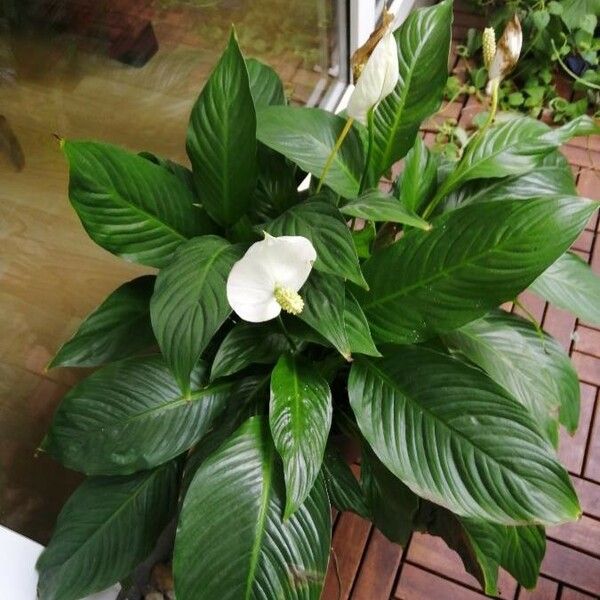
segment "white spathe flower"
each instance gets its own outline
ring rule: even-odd
[[[265,232],[265,239],[253,244],[239,261],[235,263],[228,277],[226,289],[228,302],[234,311],[243,319],[250,322],[263,322],[277,317],[282,309],[292,314],[298,314],[302,311],[304,304],[298,292],[309,276],[317,254],[310,240],[301,236],[289,236],[273,237]]]
[[[399,73],[398,52],[396,42],[392,32],[388,31],[382,38],[373,51],[356,83],[347,107],[347,115],[366,125],[368,112],[393,91],[399,79]]]
[[[513,70],[517,63],[521,52],[523,38],[520,22],[516,14],[515,14],[512,19],[508,22],[502,35],[497,44],[494,55],[488,67],[488,75],[489,81],[485,92],[490,95],[494,85],[499,83]]]

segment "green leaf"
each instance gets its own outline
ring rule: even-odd
[[[435,190],[437,186],[437,175],[440,155],[430,152],[420,136],[416,136],[413,146],[406,156],[404,169],[394,184],[394,194],[409,211],[416,212],[420,210]]]
[[[353,363],[348,384],[350,402],[362,433],[385,466],[417,494],[444,506],[458,515],[482,519],[506,525],[530,523],[554,524],[577,519],[581,513],[575,493],[564,468],[559,464],[551,447],[539,433],[536,423],[522,405],[480,371],[446,355],[421,347],[407,346],[388,351],[384,359],[359,359]]]
[[[468,183],[449,195],[445,203],[446,210],[474,203],[559,196],[573,196],[577,194],[571,169],[567,161],[559,151],[553,151],[544,157],[539,165],[533,171],[520,175],[498,179],[487,179],[475,180]]]
[[[284,515],[286,520],[301,507],[309,494],[321,469],[323,457],[332,419],[332,399],[328,383],[318,374],[313,365],[289,354],[282,354],[274,369],[271,378],[271,392],[269,412],[269,423],[274,445],[282,459],[286,491],[286,501]]]
[[[553,129],[541,122],[529,117],[521,116],[509,119],[486,130],[481,134],[473,137],[456,169],[444,183],[443,190],[448,192],[469,181],[481,178],[496,178],[513,175],[518,175],[531,171],[539,166],[546,155],[573,137],[593,133],[600,130],[588,116],[580,117],[561,127]]]
[[[274,364],[283,352],[290,349],[284,334],[270,323],[257,324],[241,322],[228,333],[221,344],[214,358],[211,370],[211,380],[237,373],[252,364]]]
[[[155,341],[150,322],[149,304],[155,281],[155,276],[144,276],[125,283],[110,294],[103,303],[85,318],[74,335],[62,346],[47,368],[63,366],[80,367],[92,367],[131,356],[153,345]]]
[[[333,506],[341,512],[350,511],[365,518],[370,518],[370,512],[360,485],[349,466],[339,452],[339,451],[329,444],[326,450],[322,467],[322,471],[326,485],[329,498]]]
[[[523,586],[528,589],[534,589],[537,583],[540,567],[546,551],[546,540],[544,528],[537,526],[511,527],[505,528],[505,540],[501,557],[500,564]]]
[[[150,554],[159,535],[173,514],[177,499],[177,465],[172,462],[153,470],[126,477],[116,478],[105,477],[87,479],[72,495],[61,511],[50,543],[39,558],[36,566],[39,572],[39,600],[75,600],[103,590],[125,577],[143,560]]]
[[[561,17],[566,26],[571,30],[576,28],[582,15],[589,14],[600,16],[600,0],[562,0],[561,2],[562,8]]]
[[[405,224],[414,227],[422,229],[430,229],[429,223],[421,218],[411,210],[406,209],[401,202],[394,197],[377,189],[373,189],[363,194],[355,200],[352,200],[341,208],[342,213],[367,220],[380,221],[388,221]]]
[[[152,325],[161,350],[183,392],[189,392],[189,375],[210,340],[231,312],[226,296],[226,280],[233,265],[242,255],[241,249],[216,236],[205,236],[191,240],[180,248],[171,264],[159,273],[150,305]]]
[[[598,204],[578,197],[561,197],[474,204],[443,214],[432,222],[433,227],[430,231],[412,230],[391,246],[379,252],[363,264],[363,272],[371,290],[367,293],[357,288],[355,293],[365,312],[375,339],[403,343],[419,341],[457,328],[483,315],[503,302],[514,298],[563,253],[579,235]]]
[[[317,259],[314,266],[317,270],[346,278],[364,287],[366,285],[360,269],[359,262],[351,235],[344,219],[337,208],[320,196],[316,196],[291,208],[266,226],[266,231],[275,236],[289,235],[306,237],[312,242],[317,253]]]
[[[285,96],[282,82],[278,74],[269,66],[253,58],[245,60],[248,73],[249,85],[256,110],[272,105],[281,105],[285,104]]]
[[[193,169],[198,191],[202,204],[212,218],[222,225],[231,225],[248,211],[256,182],[257,170],[256,116],[246,64],[238,46],[235,34],[232,30],[227,48],[209,78],[192,110],[187,136],[187,150]]]
[[[93,241],[114,254],[130,261],[159,268],[169,263],[176,248],[188,238],[204,233],[198,209],[193,206],[195,199],[191,192],[170,172],[142,157],[112,145],[95,142],[73,141],[63,140],[61,144],[69,162],[69,194],[70,200],[86,231]]]
[[[536,330],[533,325],[517,316],[495,310],[481,319],[472,322],[446,335],[445,340],[487,373],[489,377],[509,392],[530,411],[541,431],[556,446],[558,442],[558,423],[560,414],[560,421],[573,435],[578,425],[580,396],[578,377],[567,354],[553,338]]]
[[[369,258],[371,255],[371,248],[376,236],[376,232],[375,223],[368,221],[364,223],[363,229],[353,230],[351,232],[357,255],[361,258]]]
[[[344,309],[344,319],[346,332],[348,339],[351,352],[377,357],[381,356],[374,343],[370,331],[369,325],[360,305],[353,295],[347,290]]]
[[[327,567],[331,530],[330,508],[323,479],[319,477],[305,502],[289,520],[283,521],[285,494],[283,476],[268,431],[268,424],[260,417],[254,417],[246,422],[235,434],[200,466],[188,490],[179,521],[174,552],[174,574],[178,600],[196,600],[201,596],[205,600],[272,600],[279,597],[288,600],[319,600]]]
[[[364,491],[374,524],[389,540],[402,546],[407,544],[413,529],[413,519],[419,507],[419,498],[401,481],[387,469],[370,448],[364,445],[363,450],[361,468],[361,485]]]
[[[77,385],[65,396],[56,412],[50,429],[42,445],[43,449],[59,460],[67,467],[92,475],[108,475],[127,474],[159,465],[177,456],[192,446],[207,432],[232,398],[236,387],[234,382],[222,382],[206,386],[206,367],[200,363],[192,374],[192,387],[189,396],[184,397],[161,357],[151,356],[124,360],[102,368]]]
[[[448,74],[448,59],[450,47],[452,19],[452,3],[447,0],[435,6],[412,11],[406,20],[395,32],[399,58],[399,80],[395,90],[378,105],[374,112],[374,141],[370,163],[373,181],[377,181],[382,174],[406,154],[413,145],[421,123],[438,109],[441,103]]]
[[[321,178],[326,163],[345,124],[344,119],[321,109],[277,106],[272,106],[259,111],[257,115],[257,136],[262,143],[282,154],[306,171],[312,173],[316,178]],[[351,198],[358,194],[364,163],[362,143],[356,129],[351,128],[340,149],[336,154],[325,178],[324,183],[341,196]]]
[[[304,301],[304,308],[298,317],[333,345],[348,361],[351,357],[351,348],[346,329],[345,320],[345,288],[343,280],[334,276],[326,275],[313,271],[307,282],[300,291]]]
[[[563,255],[536,279],[530,287],[534,292],[558,307],[573,313],[584,322],[596,327],[600,327],[600,279],[583,260],[571,252],[567,252]]]

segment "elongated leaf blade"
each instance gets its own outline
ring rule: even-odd
[[[311,173],[318,178],[322,177],[325,165],[345,124],[345,119],[320,109],[276,106],[272,106],[258,111],[257,137],[261,142],[285,156],[304,170]],[[355,128],[351,128],[341,148],[335,155],[324,181],[326,185],[342,196],[350,198],[358,194],[364,163],[362,143]]]
[[[415,213],[407,209],[394,197],[379,190],[372,190],[349,202],[341,208],[341,212],[347,215],[373,221],[389,221],[395,223],[399,223],[426,230],[430,228],[430,224]]]
[[[375,339],[401,343],[420,341],[457,328],[483,315],[503,302],[512,299],[530,284],[569,247],[583,229],[589,217],[597,207],[597,203],[577,197],[563,197],[474,204],[445,214],[434,220],[430,231],[412,230],[391,246],[375,255],[363,264],[363,273],[371,289],[368,293],[356,288],[355,293],[367,316]]]
[[[252,364],[274,364],[282,353],[290,349],[289,343],[280,329],[274,327],[272,323],[256,324],[242,322],[235,326],[226,336],[221,344],[213,361],[211,372],[211,380],[237,373]]]
[[[578,378],[568,356],[557,342],[549,336],[538,332],[533,325],[517,316],[497,310],[445,336],[447,342],[484,370],[494,381],[506,389],[529,410],[543,432],[555,446],[558,442],[558,420],[572,433],[576,430],[579,418],[580,395]]]
[[[204,207],[213,219],[223,225],[231,225],[248,211],[256,182],[257,172],[256,114],[246,64],[239,48],[234,32],[232,32],[227,48],[208,80],[192,110],[187,136],[187,150],[192,166],[199,196]]]
[[[281,105],[285,104],[285,95],[282,82],[278,74],[269,66],[254,58],[250,58],[245,60],[248,73],[249,85],[256,110],[272,105]]]
[[[563,255],[536,279],[530,287],[537,294],[558,307],[573,313],[584,322],[596,327],[600,326],[600,279],[583,260],[571,252],[567,252]]]
[[[553,524],[577,519],[581,513],[575,493],[565,470],[558,462],[551,447],[540,434],[534,420],[522,405],[480,371],[438,352],[421,347],[407,346],[388,352],[383,359],[358,359],[352,366],[348,385],[350,401],[362,433],[384,465],[418,495],[430,499],[457,514],[507,525],[530,523]]]
[[[347,290],[344,309],[344,317],[345,327],[350,349],[352,353],[358,353],[376,357],[381,356],[372,338],[368,322],[360,305],[353,295]]]
[[[91,367],[128,357],[151,346],[155,341],[150,322],[149,304],[155,281],[155,276],[144,276],[126,283],[115,290],[101,305],[85,318],[74,335],[59,350],[49,365],[49,369],[61,366],[82,367]]]
[[[259,416],[248,421],[224,444],[199,467],[186,495],[178,526],[174,555],[174,576],[178,600],[196,600],[200,596],[205,600],[271,600],[275,598],[294,600],[319,600],[328,561],[331,523],[329,503],[323,479],[319,477],[306,501],[288,521],[283,520],[285,493],[283,477],[268,431],[268,424]]]
[[[326,275],[313,271],[309,279],[302,289],[301,294],[304,299],[304,308],[299,318],[327,340],[348,360],[351,358],[351,346],[346,329],[345,304],[345,288],[343,280],[337,277]]]
[[[276,219],[267,225],[266,230],[274,236],[291,235],[307,237],[313,244],[317,253],[317,258],[314,267],[322,272],[344,277],[363,287],[366,285],[360,269],[359,262],[352,237],[344,219],[337,208],[330,203],[317,196],[308,201],[290,208]]]
[[[161,356],[151,357],[128,359],[102,368],[74,387],[64,398],[56,412],[50,429],[41,447],[70,468],[92,475],[107,475],[128,474],[164,463],[188,449],[206,433],[234,396],[235,384],[229,381],[206,386],[206,368],[201,364],[195,369],[192,379],[192,392],[185,398]]]
[[[309,494],[320,471],[332,418],[332,401],[330,387],[311,364],[289,354],[283,354],[276,365],[271,375],[271,393],[269,413],[269,424],[275,448],[282,459],[286,489],[286,500],[284,518],[288,519],[303,503]]]
[[[69,162],[69,198],[89,236],[98,244],[107,250],[129,261],[160,268],[168,263],[177,247],[191,237],[204,233],[199,212],[194,206],[195,198],[177,177],[162,167],[142,157],[112,145],[95,142],[63,140],[61,144]]]
[[[107,477],[88,479],[79,487],[67,502],[60,513],[51,542],[39,558],[36,566],[40,574],[39,585],[39,600],[77,600],[104,589],[124,578],[151,552],[160,533],[174,513],[177,499],[177,467],[175,463],[168,463],[156,469],[121,478]]]
[[[242,256],[241,248],[231,245],[224,239],[214,236],[205,236],[191,240],[180,248],[171,264],[159,273],[150,305],[152,325],[161,350],[183,392],[189,392],[189,376],[209,341],[231,312],[226,296],[226,281],[233,264]]]
[[[438,109],[441,103],[448,73],[448,58],[450,49],[452,18],[452,3],[447,0],[435,6],[421,9],[411,12],[406,20],[394,33],[398,47],[399,67],[399,80],[395,90],[378,105],[374,112],[374,141],[370,164],[373,182],[377,182],[380,176],[397,161],[404,157],[413,144],[421,123]]]

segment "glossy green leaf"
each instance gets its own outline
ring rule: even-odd
[[[437,179],[439,160],[439,155],[429,151],[422,138],[417,135],[413,146],[406,156],[404,164],[404,169],[394,184],[394,194],[408,211],[416,212],[420,210],[424,204],[433,194],[437,186]]]
[[[231,225],[248,211],[256,182],[257,170],[256,114],[246,64],[238,46],[235,34],[232,31],[227,48],[209,78],[192,110],[187,135],[187,151],[192,165],[198,193],[203,206],[214,220],[223,225]]]
[[[459,515],[509,525],[529,523],[554,524],[577,519],[581,513],[575,492],[563,467],[559,464],[551,447],[540,434],[534,420],[521,404],[479,370],[441,353],[421,347],[407,346],[388,351],[383,359],[358,359],[353,363],[348,384],[350,402],[362,433],[384,465],[418,495],[429,499]]]
[[[430,229],[429,223],[421,218],[415,213],[405,208],[401,202],[393,196],[376,189],[367,192],[356,199],[349,202],[340,209],[343,214],[368,220],[379,221],[389,221],[395,223],[400,223],[421,229]]]
[[[393,474],[386,467],[377,457],[370,448],[364,447],[362,455],[361,470],[361,483],[374,524],[389,540],[402,546],[406,546],[413,529],[413,519],[419,507],[419,499],[408,487]]]
[[[371,155],[370,168],[374,182],[397,161],[405,156],[413,145],[421,123],[438,109],[441,103],[448,74],[448,60],[450,48],[452,19],[452,2],[446,0],[438,5],[413,11],[395,33],[399,59],[399,80],[395,90],[380,103],[374,112],[374,142]]]
[[[332,419],[332,403],[331,392],[327,383],[318,373],[313,365],[289,354],[283,354],[273,369],[271,380],[271,392],[269,412],[269,423],[274,445],[282,459],[286,491],[286,501],[283,519],[288,519],[302,505],[309,494],[321,469],[323,457]]]
[[[360,268],[358,259],[351,234],[342,215],[337,208],[320,196],[316,196],[289,209],[279,217],[266,226],[266,231],[275,236],[290,235],[307,237],[312,243],[317,253],[317,259],[314,266],[317,270],[346,278],[364,287],[365,283]]]
[[[200,466],[188,490],[179,521],[174,550],[174,568],[175,586],[178,600],[197,600],[200,596],[205,600],[272,600],[279,597],[288,600],[319,600],[328,561],[331,532],[330,508],[323,479],[319,477],[306,501],[286,522],[283,518],[285,491],[282,470],[268,432],[268,424],[259,416],[248,421],[224,444]]]
[[[257,115],[257,137],[264,144],[282,154],[306,171],[318,178],[322,176],[325,164],[345,124],[345,119],[320,109],[276,106],[272,106],[259,111]],[[324,181],[331,189],[342,196],[350,198],[358,194],[364,163],[362,142],[355,128],[352,127],[339,152],[335,155]]]
[[[583,260],[574,254],[568,252],[563,255],[536,279],[530,287],[536,293],[558,307],[573,313],[585,323],[596,327],[600,327],[600,279]]]
[[[242,255],[242,249],[217,236],[205,236],[191,240],[180,248],[171,264],[159,273],[150,305],[152,325],[161,350],[183,392],[189,392],[189,375],[212,337],[232,311],[226,297],[226,280],[233,265]]]
[[[300,292],[304,300],[304,308],[299,318],[327,340],[348,360],[351,358],[351,346],[346,329],[345,318],[345,288],[343,280],[337,277],[326,275],[313,271],[309,279]]]
[[[36,566],[39,572],[39,600],[77,600],[104,589],[124,578],[151,552],[159,535],[173,515],[177,499],[177,465],[172,462],[153,470],[126,477],[100,477],[86,480],[69,499],[59,515],[51,542],[39,558]]]
[[[63,366],[80,367],[92,367],[131,356],[151,346],[155,341],[150,322],[149,304],[155,281],[155,276],[143,276],[128,282],[118,288],[97,308],[85,318],[74,335],[62,346],[47,368]]]
[[[43,449],[59,460],[67,467],[92,475],[107,475],[126,474],[153,467],[172,459],[189,448],[207,432],[234,396],[235,382],[223,382],[206,386],[206,368],[201,364],[193,371],[191,392],[185,398],[161,357],[151,356],[124,360],[102,368],[77,385],[65,396],[56,412],[50,429],[42,445]]]
[[[546,155],[534,170],[524,174],[496,179],[485,179],[473,181],[468,183],[449,195],[445,203],[446,209],[451,209],[470,204],[486,202],[559,196],[573,196],[577,194],[571,169],[567,161],[561,153],[556,150]]]
[[[245,60],[248,73],[249,85],[256,110],[272,105],[280,105],[285,104],[285,96],[282,82],[279,76],[273,68],[253,58],[250,58]]]
[[[371,335],[369,325],[362,309],[359,303],[351,293],[347,290],[344,309],[344,317],[345,327],[350,349],[352,353],[364,354],[370,356],[381,356],[375,345]]]
[[[580,395],[578,377],[567,354],[553,338],[537,331],[533,325],[517,316],[496,309],[481,319],[472,322],[445,336],[446,341],[487,373],[490,378],[507,390],[529,410],[543,432],[555,446],[558,442],[558,419],[572,434],[576,430],[579,418]]]
[[[237,373],[252,364],[274,364],[282,353],[291,348],[280,328],[274,326],[271,322],[259,324],[241,322],[232,329],[223,340],[214,358],[211,370],[211,380]]]
[[[369,293],[356,288],[355,293],[365,312],[375,339],[403,343],[419,341],[457,328],[483,315],[503,302],[512,299],[524,289],[566,250],[584,228],[597,203],[577,197],[561,197],[476,204],[443,214],[432,222],[433,228],[429,231],[412,230],[391,246],[379,252],[363,264],[363,272],[370,287]]]
[[[376,231],[375,224],[370,221],[364,223],[363,228],[351,231],[356,251],[359,258],[369,258],[371,255],[371,248],[376,236]]]
[[[95,142],[63,140],[61,144],[69,162],[69,198],[90,238],[107,250],[127,260],[159,268],[167,264],[178,246],[189,238],[204,233],[198,210],[193,206],[195,199],[192,193],[172,174],[142,157],[112,145]]]
[[[330,445],[326,450],[322,467],[322,471],[326,485],[329,498],[333,506],[341,512],[350,511],[365,518],[370,518],[370,511],[367,505],[365,496],[358,481],[347,463],[341,455],[338,450]]]

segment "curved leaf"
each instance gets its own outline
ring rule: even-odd
[[[503,302],[512,299],[524,289],[564,252],[578,236],[598,204],[578,197],[561,197],[476,204],[446,213],[434,220],[430,231],[412,230],[391,246],[376,254],[363,264],[363,272],[371,290],[367,293],[357,288],[355,293],[367,316],[375,339],[404,343],[419,341],[459,327],[483,315]]]
[[[284,494],[283,478],[269,434],[267,424],[261,417],[254,417],[246,422],[236,433],[200,466],[188,490],[180,517],[175,544],[174,557],[175,588],[178,600],[197,600],[200,595],[205,600],[272,600],[279,597],[288,600],[319,600],[327,565],[331,532],[330,508],[323,480],[319,477],[306,501],[288,521],[283,520]]]
[[[369,325],[360,305],[353,295],[347,290],[344,309],[344,319],[346,332],[351,352],[377,357],[381,355],[374,343],[371,335]]]
[[[343,280],[337,277],[326,275],[313,271],[308,280],[301,290],[301,294],[304,300],[304,308],[298,317],[333,345],[348,361],[351,357],[351,346],[346,329],[345,298],[345,288]]]
[[[358,198],[347,203],[340,209],[343,214],[368,220],[379,221],[389,221],[395,223],[400,223],[421,229],[428,230],[430,226],[428,222],[421,218],[415,213],[407,209],[394,197],[379,190],[375,189],[369,191]]]
[[[127,260],[160,268],[168,263],[177,247],[187,239],[206,232],[202,225],[199,211],[193,206],[195,198],[179,179],[162,167],[142,157],[112,145],[94,142],[62,140],[61,144],[70,165],[69,196],[72,204],[89,236],[98,244],[107,250]]]
[[[322,469],[322,471],[331,504],[339,511],[351,511],[365,518],[370,518],[370,512],[360,485],[349,466],[337,450],[334,447],[330,446],[326,449]]]
[[[286,491],[286,499],[284,519],[288,519],[303,503],[309,494],[320,471],[332,417],[332,399],[328,383],[319,375],[314,366],[288,354],[283,354],[272,371],[269,422],[274,445],[282,459]]]
[[[235,382],[222,382],[205,387],[206,369],[202,364],[193,371],[191,394],[184,397],[161,357],[153,356],[125,360],[102,368],[74,387],[64,398],[56,412],[50,429],[41,447],[68,467],[92,475],[126,474],[153,467],[171,459],[188,449],[208,431],[234,394]]]
[[[448,60],[450,48],[452,19],[452,1],[446,0],[438,5],[413,11],[394,33],[398,47],[399,65],[399,79],[394,91],[383,100],[374,111],[374,137],[370,163],[370,169],[373,174],[372,180],[376,182],[383,173],[406,154],[413,144],[421,123],[438,109],[441,103],[448,74]]]
[[[274,236],[289,235],[298,235],[308,238],[313,244],[317,253],[315,268],[329,274],[336,275],[346,278],[364,287],[366,285],[360,269],[359,263],[351,233],[338,209],[330,203],[316,196],[306,202],[297,205],[289,209],[276,219],[267,225],[266,230]]]
[[[325,164],[345,124],[344,119],[321,109],[277,106],[273,106],[260,110],[257,115],[257,136],[261,142],[285,156],[304,170],[311,173],[318,178],[322,176]],[[344,197],[355,197],[359,191],[364,162],[362,143],[360,137],[355,128],[351,128],[339,151],[335,155],[324,181],[332,190]]]
[[[150,322],[149,305],[155,281],[155,276],[143,276],[126,283],[118,288],[96,309],[85,318],[76,332],[59,350],[48,366],[48,368],[63,366],[91,367],[128,357],[151,346],[155,341]]]
[[[534,292],[558,307],[573,313],[584,322],[596,327],[600,326],[600,279],[582,259],[572,253],[568,252],[563,255],[536,279],[530,287]]]
[[[529,410],[544,433],[556,447],[558,440],[558,419],[572,434],[576,430],[579,418],[580,392],[578,378],[568,356],[557,342],[549,336],[538,332],[532,324],[516,316],[497,310],[445,336],[446,341],[481,368],[497,383],[506,389]]]
[[[245,61],[240,50],[233,30],[227,48],[209,78],[192,110],[187,135],[187,151],[191,162],[200,200],[210,216],[221,225],[231,225],[248,211],[256,182],[257,168],[256,115]]]
[[[384,359],[359,359],[352,366],[348,385],[350,401],[362,433],[385,466],[417,494],[448,508],[456,514],[508,525],[531,523],[554,524],[578,518],[581,513],[575,493],[566,472],[556,459],[551,447],[539,433],[535,421],[520,404],[480,371],[440,353],[420,347],[409,346],[390,351]]]
[[[161,350],[183,392],[189,392],[189,375],[214,334],[221,326],[231,311],[226,295],[226,280],[233,265],[242,255],[241,249],[216,236],[205,236],[191,240],[180,248],[171,264],[159,273],[150,305],[152,325]]]
[[[281,105],[285,104],[285,96],[282,82],[278,74],[269,66],[254,58],[250,58],[245,60],[248,73],[249,85],[256,110],[272,105]]]
[[[274,364],[283,352],[290,349],[284,334],[270,323],[256,324],[241,322],[228,333],[221,344],[214,358],[211,370],[211,380],[237,373],[252,364]]]
[[[572,172],[568,162],[560,152],[554,151],[546,155],[535,169],[525,174],[497,179],[485,179],[472,181],[449,195],[445,203],[446,210],[469,204],[485,202],[560,196],[560,195],[573,196],[577,194]]]
[[[75,492],[67,502],[60,513],[51,542],[39,558],[36,566],[40,574],[39,583],[39,600],[77,600],[90,594],[101,591],[125,577],[151,552],[159,535],[173,515],[177,499],[177,465],[172,462],[153,470],[122,478],[92,478],[85,481]]]

